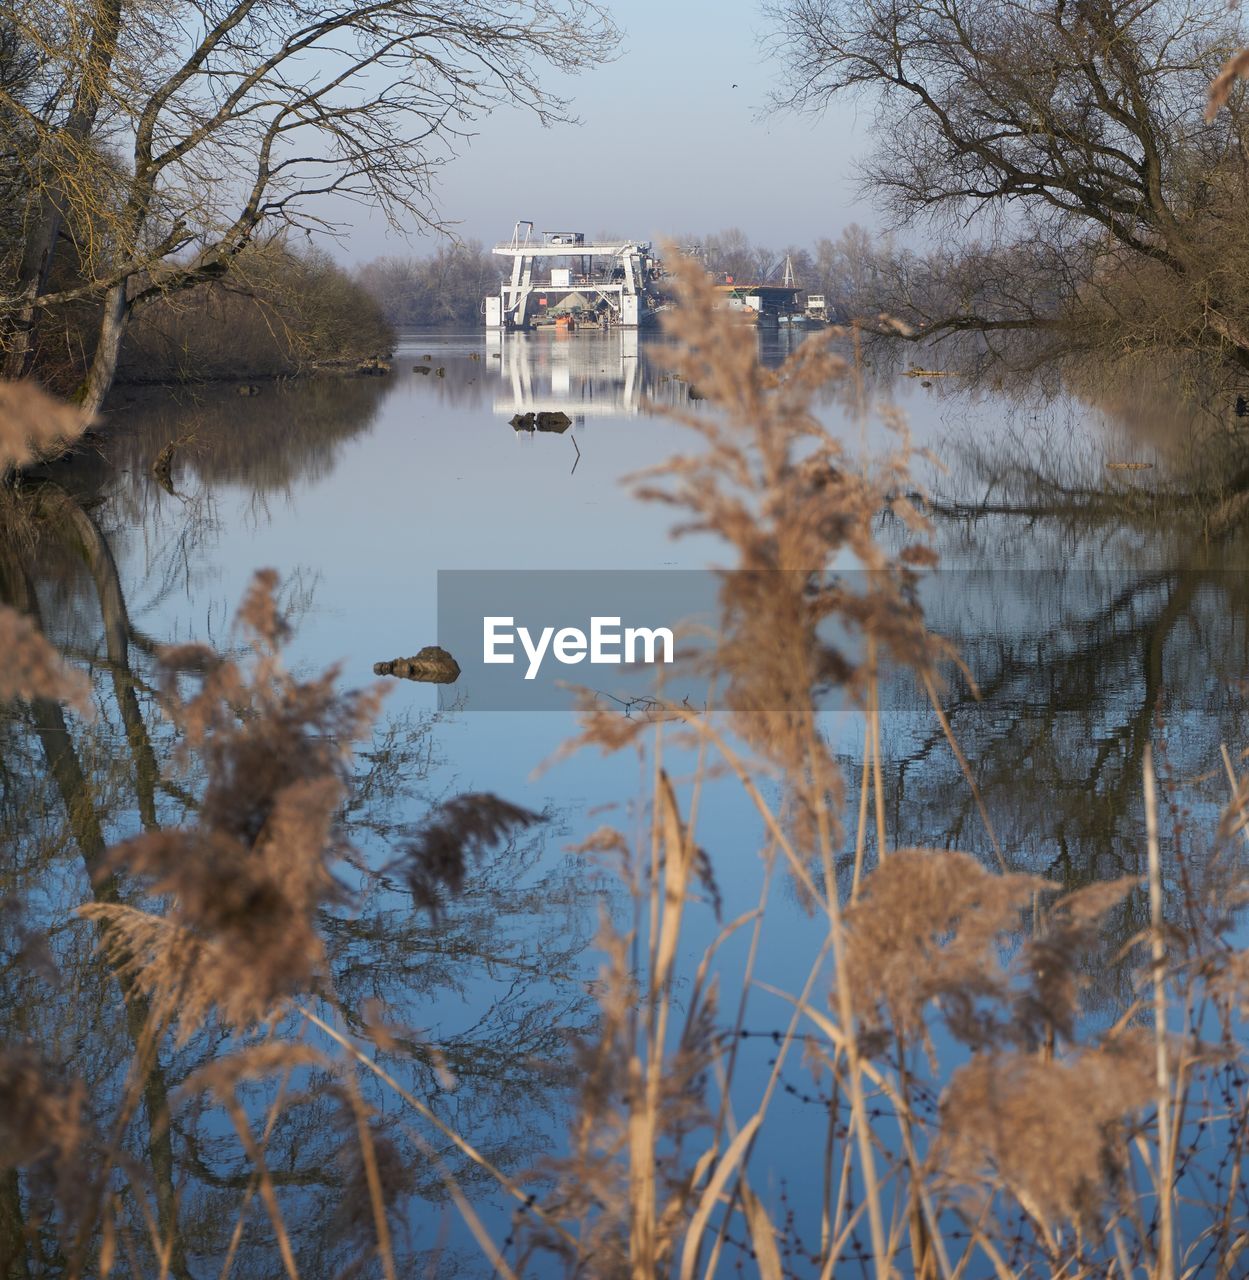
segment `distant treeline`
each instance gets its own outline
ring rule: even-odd
[[[441,244],[431,256],[381,257],[358,269],[356,280],[375,301],[388,321],[398,329],[437,326],[478,326],[481,322],[482,303],[485,296],[498,290],[504,260],[495,256],[478,241]]]
[[[957,336],[950,353],[966,371],[993,353],[1001,357],[1010,343],[1023,364],[1045,360],[1059,336],[1051,321],[1064,307],[1063,287],[1072,267],[1043,242],[1030,244],[941,246],[924,252],[897,246],[891,238],[850,223],[834,237],[820,237],[813,246],[758,244],[737,227],[709,234],[686,234],[671,238],[681,251],[697,258],[712,276],[742,283],[781,283],[788,258],[800,295],[823,294],[830,318],[842,323],[859,322],[869,334],[908,331],[916,336]],[[354,279],[395,328],[481,326],[482,298],[498,289],[504,262],[478,241],[442,245],[427,257],[382,257],[358,269]],[[598,231],[594,240],[624,242],[628,236]],[[1069,325],[1060,339],[1068,347],[1074,339]],[[986,331],[998,331],[991,346],[985,340]]]
[[[685,236],[677,240],[682,249],[697,256],[709,273],[719,278],[731,277],[737,283],[782,283],[787,260],[792,267],[795,282],[805,295],[823,295],[831,317],[845,321],[879,310],[889,263],[894,255],[888,239],[878,239],[858,224],[849,224],[836,238],[821,237],[810,249],[793,243],[779,248],[753,243],[744,231],[736,227],[703,236]]]
[[[811,250],[796,245],[778,249],[753,244],[742,230],[735,228],[702,236],[690,235],[674,238],[683,249],[696,254],[713,274],[731,275],[738,281],[780,281],[786,257],[791,258],[798,284],[805,292],[822,293],[845,319],[881,292],[882,264],[893,257],[888,242],[875,240],[864,228],[851,224],[835,239],[821,238]],[[431,256],[381,257],[357,270],[358,283],[377,301],[389,322],[400,328],[480,324],[482,298],[498,289],[505,261],[477,241],[441,245]],[[625,241],[628,237],[599,232],[594,239]]]

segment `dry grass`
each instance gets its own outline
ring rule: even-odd
[[[163,654],[165,707],[181,733],[184,759],[203,772],[198,821],[192,828],[147,833],[112,850],[111,866],[148,879],[150,894],[171,899],[171,909],[154,915],[122,905],[95,903],[82,908],[83,915],[106,926],[107,947],[114,962],[171,1017],[177,1015],[186,1036],[196,1031],[213,1009],[230,1025],[244,1028],[259,1023],[282,998],[314,989],[325,975],[324,949],[316,918],[320,909],[346,900],[332,865],[350,854],[340,820],[352,747],[370,727],[380,705],[380,691],[343,695],[336,690],[336,671],[305,683],[294,679],[281,663],[281,646],[290,631],[275,602],[276,574],[258,573],[238,615],[238,625],[255,657],[249,668],[202,648],[183,646]],[[204,672],[192,697],[182,696],[180,674],[190,668]]]
[[[0,700],[45,698],[69,702],[84,714],[90,714],[90,686],[83,674],[70,670],[30,620],[0,604]],[[79,411],[52,398],[33,383],[0,380],[0,486],[4,485],[12,470],[36,462],[43,453],[62,449],[79,436],[89,424],[87,418]]]
[[[60,451],[77,439],[90,424],[90,418],[79,409],[51,397],[33,382],[0,379],[0,479],[12,469],[29,464],[48,452]]]
[[[343,819],[349,752],[377,711],[376,693],[341,694],[334,674],[297,681],[280,660],[287,633],[272,574],[259,574],[239,614],[249,659],[195,647],[167,652],[163,693],[200,806],[192,825],[123,842],[111,855],[113,876],[145,886],[149,909],[103,900],[83,907],[142,1020],[130,1086],[89,1139],[79,1085],[58,1082],[25,1050],[0,1060],[3,1157],[66,1238],[65,1275],[109,1274],[120,1185],[141,1210],[156,1274],[177,1270],[178,1217],[137,1171],[124,1139],[152,1061],[164,1048],[221,1024],[251,1039],[222,1039],[216,1060],[186,1081],[173,1107],[213,1103],[229,1117],[246,1174],[223,1276],[235,1266],[252,1202],[261,1204],[282,1273],[309,1273],[287,1221],[292,1197],[268,1162],[273,1130],[310,1097],[324,1105],[340,1151],[341,1213],[323,1229],[352,1243],[359,1272],[415,1275],[418,1260],[400,1244],[413,1186],[426,1177],[442,1183],[495,1274],[694,1279],[742,1270],[772,1280],[797,1275],[1064,1277],[1235,1276],[1249,1228],[1238,1175],[1249,1118],[1244,1093],[1226,1090],[1228,1066],[1245,1067],[1239,1028],[1249,967],[1234,935],[1247,884],[1239,856],[1249,787],[1227,758],[1231,799],[1203,873],[1178,837],[1168,852],[1193,892],[1188,925],[1165,919],[1156,782],[1145,764],[1147,891],[1137,878],[1071,891],[952,852],[890,848],[884,808],[879,685],[885,672],[906,667],[937,698],[941,644],[926,631],[915,587],[934,558],[908,493],[909,447],[900,428],[895,456],[868,467],[818,423],[811,398],[831,377],[853,385],[854,367],[827,339],[808,342],[776,372],[760,367],[753,336],[716,308],[714,291],[690,269],[673,325],[678,372],[701,389],[705,407],[681,418],[700,445],[641,479],[642,496],[674,507],[683,526],[717,533],[737,574],[724,577],[722,641],[714,662],[723,705],[707,715],[658,702],[661,714],[634,722],[587,703],[579,745],[641,752],[650,770],[648,820],[637,839],[603,827],[582,848],[619,869],[633,915],[603,922],[598,1031],[576,1047],[578,1085],[566,1146],[522,1185],[390,1073],[359,1035],[389,1054],[404,1039],[377,1009],[353,1035],[328,981],[320,920],[351,904],[335,868],[353,857]],[[396,863],[418,907],[436,913],[472,879],[475,855],[538,817],[491,795],[465,795],[440,807],[399,846]],[[717,907],[720,850],[702,848],[697,831],[713,777],[740,787],[757,814],[761,895],[690,965],[689,918]],[[786,1216],[755,1153],[803,1061],[821,1105],[808,1146],[822,1152],[822,1217],[816,1228]],[[1088,966],[1103,962],[1103,923],[1128,902],[1148,924],[1115,962],[1135,966],[1137,1000],[1111,1027],[1082,1016]],[[774,991],[755,976],[763,949],[790,944],[768,914],[775,880],[788,876],[820,927],[800,990]],[[818,699],[835,686],[864,710],[863,770],[848,783],[823,736]],[[517,1209],[511,1235],[496,1241],[447,1161],[450,1153]],[[740,1063],[752,1019],[772,1018],[771,1063],[753,1093]],[[1200,1207],[1180,1214],[1180,1176],[1190,1163],[1222,1171]],[[716,956],[733,939],[746,948],[741,989],[720,991]],[[881,541],[878,514],[891,507],[910,532],[900,548]],[[694,777],[677,786],[670,772],[673,747],[698,759]],[[853,875],[838,873],[843,841],[853,842]],[[831,618],[846,638],[834,645],[820,629]]]

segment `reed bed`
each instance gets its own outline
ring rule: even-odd
[[[107,1109],[35,1042],[0,1049],[0,1156],[9,1180],[0,1275],[26,1275],[41,1257],[60,1275],[322,1275],[319,1249],[288,1225],[299,1194],[270,1163],[270,1142],[288,1110],[315,1098],[340,1150],[340,1212],[323,1224],[346,1274],[439,1275],[445,1255],[410,1226],[417,1187],[439,1186],[481,1251],[475,1275],[613,1277],[813,1276],[1231,1278],[1249,1267],[1249,1202],[1241,1172],[1249,1117],[1243,1023],[1249,992],[1249,955],[1241,945],[1249,775],[1225,752],[1227,804],[1216,830],[1182,829],[1150,755],[1143,770],[1142,875],[1069,889],[1014,870],[1009,847],[987,863],[959,851],[894,848],[886,824],[881,682],[901,668],[927,689],[940,725],[941,665],[956,658],[924,625],[917,584],[937,563],[923,517],[909,499],[911,450],[899,419],[894,455],[868,465],[820,425],[812,400],[831,381],[856,394],[852,334],[810,339],[776,371],[759,364],[754,335],[717,308],[711,283],[687,267],[671,326],[677,371],[704,399],[680,419],[695,446],[636,479],[640,499],[670,505],[681,529],[716,533],[726,555],[723,598],[710,710],[656,700],[652,716],[627,719],[587,697],[573,751],[637,752],[649,773],[640,832],[602,826],[577,851],[617,874],[628,908],[603,918],[596,1026],[577,1042],[566,1142],[523,1177],[505,1170],[387,1064],[417,1051],[449,1076],[439,1051],[378,1006],[352,1022],[334,992],[318,927],[325,911],[351,909],[345,868],[364,874],[344,820],[351,749],[379,710],[375,692],[340,693],[335,672],[301,681],[281,661],[287,633],[272,574],[259,574],[240,611],[241,655],[185,646],[164,653],[163,702],[200,793],[195,824],[121,842],[96,867],[104,892],[80,908],[132,1009],[134,1057]],[[406,883],[417,910],[446,911],[486,851],[542,818],[494,795],[452,798],[396,848],[386,873]],[[195,1256],[160,1141],[183,1107],[217,1111],[248,1172],[230,1194],[228,1247],[208,1258]],[[723,850],[700,843],[700,818],[730,785],[755,811],[759,900],[693,952],[688,939],[718,910]],[[786,1093],[805,1099],[820,1182],[818,1221],[793,1216],[761,1155]],[[84,700],[84,688],[22,617],[7,610],[4,697]],[[781,884],[795,893],[816,926],[805,982],[785,992],[758,977]],[[861,708],[865,734],[859,767],[843,777],[821,722],[820,700],[831,688]],[[1130,967],[1134,998],[1112,1023],[1089,1015],[1081,1000],[1096,965]],[[161,1102],[150,1082],[181,1044],[209,1034],[220,1049]],[[760,1089],[742,1063],[763,1019],[772,1057]],[[732,944],[746,956],[739,986],[722,991],[718,958]],[[0,457],[19,458],[25,427],[14,427]],[[884,510],[905,535],[882,534]]]

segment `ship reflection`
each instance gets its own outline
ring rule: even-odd
[[[506,418],[519,414],[563,411],[579,426],[592,417],[629,417],[644,412],[648,403],[674,403],[687,396],[686,386],[663,368],[664,343],[639,339],[637,330],[586,330],[569,333],[552,330],[523,333],[487,332],[488,351],[500,359],[487,361],[498,373],[501,385],[496,387],[493,404],[496,413]]]

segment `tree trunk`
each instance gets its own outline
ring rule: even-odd
[[[68,195],[77,176],[71,167],[57,171],[56,165],[72,165],[75,153],[90,142],[112,70],[121,28],[122,0],[98,0],[91,13],[91,32],[81,65],[69,114],[58,134],[65,142],[45,158],[54,168],[26,237],[16,292],[24,304],[9,323],[3,373],[10,378],[28,375],[35,354],[38,310],[37,300],[45,290],[65,218]]]
[[[127,280],[111,288],[106,296],[97,345],[80,401],[86,412],[93,415],[99,412],[114,380],[129,319],[130,307],[127,296]]]
[[[23,1211],[22,1194],[19,1171],[12,1167],[0,1176],[0,1279],[5,1280],[29,1280],[31,1274],[29,1266],[27,1228]]]
[[[23,302],[22,308],[9,323],[5,339],[4,375],[15,380],[29,375],[36,349],[36,300],[45,290],[63,220],[58,203],[47,195],[40,200],[37,223],[27,238],[18,281]]]

